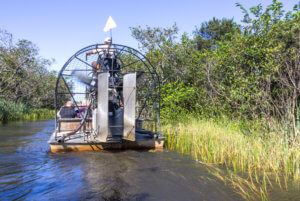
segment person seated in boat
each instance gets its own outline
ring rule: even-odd
[[[76,109],[75,108],[72,102],[70,101],[67,102],[67,103],[62,106],[59,112],[59,117],[62,118],[74,118],[76,117],[78,112],[74,110]]]

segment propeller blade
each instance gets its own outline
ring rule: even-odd
[[[73,71],[72,71],[71,75],[77,78],[80,82],[90,86],[92,79],[92,78],[86,75],[81,72],[75,70]]]

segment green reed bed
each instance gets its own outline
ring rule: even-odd
[[[235,186],[241,192],[250,190],[255,193],[260,194],[262,199],[266,199],[268,190],[267,187],[273,185],[269,177],[275,178],[276,183],[280,185],[284,184],[285,189],[289,180],[298,181],[300,172],[299,166],[300,160],[300,151],[298,146],[290,146],[286,139],[275,133],[268,133],[267,137],[257,137],[250,135],[245,135],[234,122],[222,122],[218,123],[214,121],[206,120],[191,120],[183,123],[169,124],[162,127],[163,132],[167,140],[166,144],[167,148],[173,150],[190,155],[198,161],[208,164],[215,164],[222,165],[229,168],[231,172],[239,172],[247,175],[247,179],[243,180],[235,174],[231,173],[230,176],[231,184]]]
[[[19,118],[19,119],[26,120],[38,120],[54,118],[55,116],[55,112],[54,110],[46,109],[35,109],[30,112],[31,113],[26,114],[22,114]]]
[[[9,114],[8,116],[4,117],[1,118],[0,121],[7,122],[5,121],[23,120],[37,120],[50,119],[55,117],[55,112],[54,110],[46,109],[34,109],[27,113],[19,113]]]
[[[54,110],[44,108],[36,109],[31,108],[27,105],[23,103],[18,103],[20,102],[15,103],[11,101],[3,100],[5,99],[0,99],[0,121],[22,120],[32,120],[43,119],[54,118],[55,114]]]

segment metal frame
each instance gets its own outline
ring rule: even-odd
[[[145,108],[153,108],[153,119],[149,118],[147,120],[155,122],[154,126],[159,128],[154,131],[160,135],[161,135],[160,122],[160,93],[161,89],[159,77],[155,69],[147,57],[137,50],[127,46],[117,44],[113,44],[109,47],[116,52],[115,56],[121,68],[120,70],[112,70],[122,75],[125,73],[137,73],[137,78],[140,72],[140,75],[144,76],[144,74],[150,77],[146,77],[151,79],[152,83],[144,85],[147,89],[148,93],[140,93],[137,89],[137,99],[141,96],[140,100],[144,98],[145,99],[142,106],[137,106],[138,110],[138,118],[140,117]],[[96,49],[96,50],[100,49],[106,44],[94,44],[81,49],[72,56],[69,59],[60,70],[56,83],[55,91],[55,115],[57,113],[59,108],[58,102],[59,96],[69,93],[77,108],[78,106],[73,95],[76,94],[86,94],[88,93],[76,92],[72,92],[72,89],[70,89],[70,85],[65,78],[73,75],[68,75],[67,71],[73,71],[71,62],[75,60],[87,66],[86,69],[78,69],[75,71],[83,71],[90,72],[94,71],[90,68],[93,68],[91,64],[87,62],[87,56],[85,61],[80,57],[86,54],[86,52]],[[67,92],[59,92],[58,87],[60,83],[60,80],[63,80],[64,85],[66,86]],[[123,54],[135,59],[136,60],[126,63],[122,57]],[[140,62],[143,70],[133,70],[129,68],[135,65]],[[57,115],[55,116],[55,127],[57,130],[58,126],[58,120]],[[147,105],[149,100],[153,105]]]

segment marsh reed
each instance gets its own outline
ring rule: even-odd
[[[300,151],[298,145],[291,146],[285,138],[280,135],[271,132],[267,134],[265,138],[251,135],[245,135],[236,123],[232,121],[224,121],[218,122],[210,120],[188,120],[180,123],[168,124],[163,125],[162,130],[167,140],[165,145],[168,149],[192,156],[197,161],[210,165],[220,165],[227,168],[227,177],[222,179],[230,182],[245,198],[252,199],[254,194],[258,195],[262,200],[266,200],[268,196],[268,187],[272,186],[274,182],[269,181],[274,179],[276,184],[287,190],[287,183],[291,180],[295,182],[299,181],[300,168],[299,170],[300,158]],[[213,171],[217,177],[221,177],[218,171]],[[235,173],[240,173],[247,176],[241,177]]]

